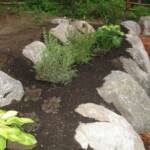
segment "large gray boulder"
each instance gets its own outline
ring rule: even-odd
[[[95,122],[89,123],[80,123],[76,130],[75,139],[81,146],[84,149],[88,149],[89,145],[92,149],[97,150],[145,150],[143,143],[139,136],[134,130],[130,124],[121,116],[109,110],[102,106],[91,103],[86,103],[88,104],[82,104],[77,107],[75,111],[81,115],[85,117],[92,118],[96,120]]]
[[[22,52],[24,56],[34,63],[34,64],[41,60],[41,59],[43,55],[44,50],[45,52],[46,46],[43,42],[37,41],[35,41],[26,46],[25,47],[23,50],[23,52]]]
[[[143,35],[146,36],[150,36],[150,16],[143,16],[141,17],[139,22],[143,29]]]
[[[16,80],[5,73],[1,71],[0,72],[0,107],[1,107],[11,104],[13,100],[20,101],[22,98],[24,94],[23,86],[22,85],[20,81]]]
[[[150,73],[150,61],[147,53],[141,40],[138,36],[131,35],[127,34],[129,35],[126,35],[126,40],[130,43],[132,47],[131,49],[127,49],[127,50],[133,58],[135,61],[143,70],[144,71],[148,73]]]
[[[136,22],[131,20],[129,20],[121,22],[121,25],[125,27],[125,28],[129,30],[129,34],[133,35],[137,35],[137,36],[141,34],[141,29],[140,25]]]
[[[111,71],[113,72],[104,78],[105,81],[102,87],[96,89],[101,97],[108,103],[113,103],[116,108],[131,124],[138,132],[141,132],[150,131],[150,100],[144,89],[135,81],[133,77],[132,77],[128,74],[124,72],[118,71]]]
[[[72,37],[73,37],[77,35],[78,34],[79,34],[78,30],[72,25],[66,22],[65,23],[61,23],[57,26],[56,27],[51,29],[50,32],[63,43],[66,43],[70,40],[67,38]]]
[[[135,61],[129,58],[120,57],[120,62],[121,62],[123,67],[125,71],[133,77],[144,89],[149,96],[150,96],[150,74],[143,71],[138,65]]]

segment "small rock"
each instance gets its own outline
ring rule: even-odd
[[[26,46],[25,47],[23,50],[23,52],[22,52],[24,56],[30,60],[35,64],[36,62],[40,61],[43,55],[44,50],[46,49],[46,45],[43,43],[39,41],[35,41],[30,44]]]
[[[38,101],[39,100],[42,93],[42,89],[26,89],[25,96],[26,94],[24,101]]]
[[[30,112],[32,113],[24,113],[20,115],[23,117],[25,117],[33,119],[34,123],[30,124],[25,124],[24,127],[25,131],[30,132],[28,133],[33,132],[34,132],[38,130],[39,130],[40,126],[40,120],[38,116],[35,112]]]
[[[49,99],[44,101],[44,103],[42,105],[42,110],[47,113],[51,113],[55,114],[58,113],[58,112],[60,108],[60,104],[61,100],[60,97],[53,97]]]

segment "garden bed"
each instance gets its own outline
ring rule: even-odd
[[[35,75],[32,69],[32,66],[30,62],[22,56],[22,50],[24,46],[30,43],[35,40],[40,40],[43,27],[50,28],[55,25],[53,25],[47,22],[40,26],[31,24],[28,24],[22,28],[23,25],[19,26],[21,22],[15,23],[18,18],[11,16],[6,16],[11,18],[11,23],[6,21],[3,17],[0,17],[0,58],[0,65],[2,65],[3,70],[13,77],[21,81],[23,84],[27,92],[23,101],[19,103],[15,103],[5,108],[8,109],[14,109],[19,111],[21,115],[26,116],[26,115],[35,113],[37,117],[38,123],[33,128],[27,130],[35,131],[38,140],[38,144],[35,150],[76,150],[81,150],[80,145],[74,140],[75,130],[80,122],[84,119],[74,112],[74,110],[79,104],[83,103],[92,102],[97,104],[101,104],[111,109],[115,110],[113,106],[105,103],[96,92],[96,88],[100,86],[103,82],[103,78],[110,73],[111,70],[115,70],[118,65],[114,60],[118,55],[123,55],[123,51],[119,51],[124,49],[130,45],[124,42],[121,47],[116,51],[107,55],[101,55],[93,58],[91,62],[87,65],[78,65],[78,77],[73,80],[70,84],[66,86],[56,85],[51,84],[47,82],[43,82],[35,80]],[[60,97],[60,101],[55,101],[59,103],[52,103],[47,110],[50,113],[46,113],[43,109],[43,103],[54,97]],[[8,26],[10,31],[9,32],[6,27],[6,32],[2,30],[3,25]],[[11,26],[14,22],[14,26]]]

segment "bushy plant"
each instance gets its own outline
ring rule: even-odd
[[[123,11],[125,6],[124,4],[124,0],[91,0],[87,0],[86,2],[83,0],[81,1],[76,1],[75,4],[76,9],[75,10],[74,14],[78,17],[94,17],[104,19],[102,20],[106,23],[111,22],[111,23],[118,22],[122,19],[123,19],[124,15],[124,11]]]
[[[135,6],[131,9],[133,10],[129,12],[129,18],[137,20],[140,20],[138,19],[142,16],[149,16],[150,14],[150,8],[149,7],[139,6]]]
[[[120,26],[118,25],[105,25],[103,26],[98,28],[96,32],[95,31],[96,42],[95,44],[97,49],[102,52],[106,52],[110,50],[111,48],[115,48],[119,47],[122,41],[124,34],[124,33],[120,31]]]
[[[0,150],[5,150],[7,142],[7,140],[11,140],[10,141],[19,143],[27,146],[31,145],[35,145],[37,142],[35,138],[32,134],[26,133],[24,131],[22,127],[22,125],[29,123],[33,123],[33,120],[28,118],[25,118],[17,117],[18,112],[16,111],[8,111],[0,110]]]
[[[63,46],[58,43],[57,39],[55,39],[51,33],[46,33],[45,31],[44,36],[44,40],[47,47],[43,55],[43,56],[42,60],[35,64],[34,67],[36,71],[37,75],[37,78],[48,81],[54,83],[58,83],[65,84],[69,83],[72,79],[72,78],[76,76],[76,70],[75,70],[72,68],[74,63],[74,58],[72,54],[72,53],[68,47]]]
[[[92,54],[92,49],[91,49],[93,45],[94,41],[95,43],[95,38],[93,34],[94,33],[90,33],[88,34],[81,34],[77,36],[73,37],[70,38],[70,42],[68,46],[68,48],[72,51],[75,61],[75,63],[80,64],[86,64],[91,60]]]

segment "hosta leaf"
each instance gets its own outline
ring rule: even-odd
[[[5,150],[6,146],[6,139],[0,136],[0,150]]]
[[[6,111],[2,110],[0,110],[0,119],[2,115],[6,113]]]
[[[8,118],[5,123],[7,124],[5,125],[12,125],[12,124],[16,125],[21,126],[28,123],[33,123],[34,121],[32,119],[28,118],[24,118],[14,117],[10,117],[12,118]]]
[[[12,111],[8,111],[1,116],[1,119],[6,119],[17,115],[19,113],[17,111],[11,110]]]
[[[18,128],[16,127],[11,127],[3,125],[0,125],[0,136],[4,137],[4,138],[13,142],[17,142],[24,145],[35,145],[37,142],[34,136],[30,134],[24,132]]]

